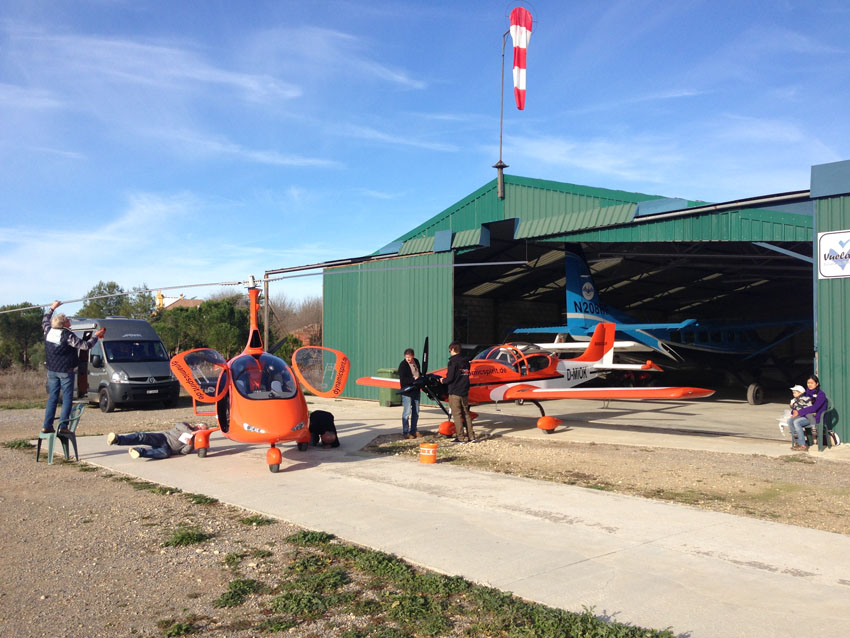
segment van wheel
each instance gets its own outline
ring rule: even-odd
[[[102,388],[99,393],[99,406],[101,411],[105,413],[109,413],[114,411],[115,405],[111,398],[107,389],[106,388]]]

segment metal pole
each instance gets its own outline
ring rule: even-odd
[[[269,281],[267,276],[264,276],[263,284],[264,284],[263,292],[264,296],[264,337],[263,342],[268,348],[269,340]]]
[[[504,178],[503,170],[509,166],[502,161],[503,129],[504,93],[504,64],[506,41],[507,35],[511,32],[508,30],[503,35],[501,58],[501,79],[500,102],[500,123],[499,146],[499,160],[493,167],[497,169],[497,195],[499,199],[505,199]]]

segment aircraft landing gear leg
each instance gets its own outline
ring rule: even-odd
[[[269,469],[272,473],[276,473],[279,471],[282,458],[280,450],[276,448],[273,443],[266,454],[267,462]]]

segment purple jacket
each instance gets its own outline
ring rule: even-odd
[[[812,405],[798,410],[798,415],[803,417],[814,412],[816,423],[820,423],[822,415],[826,408],[827,402],[827,398],[825,393],[819,386],[814,389],[807,389],[804,395],[810,397],[812,401]]]

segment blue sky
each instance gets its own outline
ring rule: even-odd
[[[0,304],[80,298],[100,280],[114,280],[126,288],[239,280],[271,269],[368,254],[492,180],[498,155],[500,41],[513,1],[289,1],[2,0],[0,16]],[[811,165],[849,159],[850,7],[846,0],[733,2],[537,0],[526,4],[536,21],[529,47],[526,110],[516,111],[507,68],[503,156],[510,174],[669,196],[716,201],[808,188]],[[295,298],[322,293],[320,276],[277,282],[271,292]],[[216,289],[185,289],[187,296],[206,296]]]

